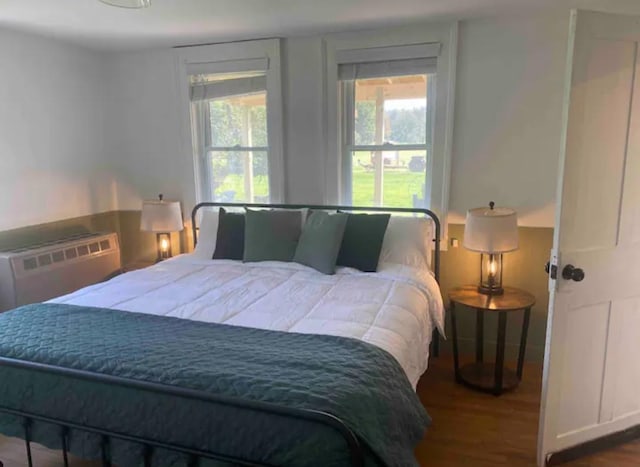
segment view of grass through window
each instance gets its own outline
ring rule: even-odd
[[[269,202],[269,196],[267,117],[266,112],[266,91],[242,95],[238,95],[209,101],[209,116],[211,132],[211,145],[208,154],[208,162],[210,169],[211,192],[213,200],[224,202]]]
[[[353,100],[353,134],[349,136],[345,149],[351,156],[351,201],[354,206],[424,207],[428,149],[427,136],[428,121],[427,92],[429,80],[436,78],[429,74],[414,75],[359,79],[354,80],[352,87],[346,87],[345,98]]]

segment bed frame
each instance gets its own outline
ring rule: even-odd
[[[36,371],[86,381],[119,386],[191,400],[203,401],[210,404],[232,406],[244,410],[271,414],[303,420],[325,426],[338,432],[344,440],[353,467],[363,467],[365,462],[364,450],[357,437],[342,420],[326,412],[286,407],[275,404],[216,395],[201,391],[138,380],[8,358],[0,357],[0,366]],[[101,437],[101,454],[103,467],[111,466],[110,444],[112,439],[124,440],[137,443],[144,447],[142,458],[144,467],[151,467],[156,449],[164,449],[187,455],[190,467],[197,467],[201,459],[207,459],[230,462],[241,466],[254,467],[272,467],[270,464],[209,451],[204,451],[184,446],[147,439],[105,429],[85,423],[81,424],[61,419],[56,419],[32,412],[27,409],[16,410],[0,405],[0,413],[21,418],[23,422],[23,437],[25,442],[26,456],[29,467],[33,467],[31,447],[31,427],[34,422],[43,422],[59,427],[62,460],[65,467],[69,466],[68,454],[69,438],[71,430],[88,432]],[[430,217],[434,223],[434,243],[433,270],[436,280],[439,280],[440,264],[440,246],[441,226],[437,214],[427,209],[305,205],[271,204],[252,204],[205,202],[195,206],[192,212],[192,223],[194,246],[197,242],[197,232],[196,218],[199,209],[209,207],[297,209],[307,208],[311,209],[397,213],[411,213]],[[433,334],[431,355],[437,358],[439,351],[439,337],[435,329]]]

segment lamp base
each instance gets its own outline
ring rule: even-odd
[[[501,287],[490,287],[479,285],[477,288],[478,292],[485,295],[503,295],[504,293],[504,288],[500,286]]]

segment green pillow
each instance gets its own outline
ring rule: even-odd
[[[390,214],[348,214],[346,226],[340,251],[337,262],[338,265],[350,267],[358,269],[364,272],[376,272],[378,264],[383,241],[387,226],[390,218]]]
[[[293,260],[298,263],[309,266],[325,274],[334,274],[335,270],[336,262],[342,242],[348,215],[343,213],[330,214],[322,211],[314,211],[309,216],[303,228],[296,250],[295,255]]]
[[[282,261],[289,262],[293,259],[301,232],[302,215],[301,211],[279,210],[251,210],[247,209],[245,217],[244,253],[243,262],[272,261]]]
[[[241,260],[243,257],[244,243],[245,217],[244,213],[232,213],[227,211],[221,207],[218,216],[218,229],[215,250],[211,259],[224,259]]]

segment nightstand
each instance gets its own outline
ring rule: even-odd
[[[520,289],[505,286],[503,295],[486,295],[478,292],[477,287],[469,285],[455,289],[449,293],[453,346],[455,378],[457,382],[473,389],[491,393],[497,396],[501,395],[504,391],[514,389],[522,379],[523,368],[531,309],[535,302],[535,298],[532,294]],[[475,362],[460,367],[458,348],[457,323],[456,317],[457,305],[461,305],[476,310],[476,349]],[[506,334],[507,315],[519,311],[524,311],[517,367],[516,371],[504,367],[504,361]],[[497,343],[495,363],[484,363],[484,317],[485,313],[498,313],[498,326]]]

